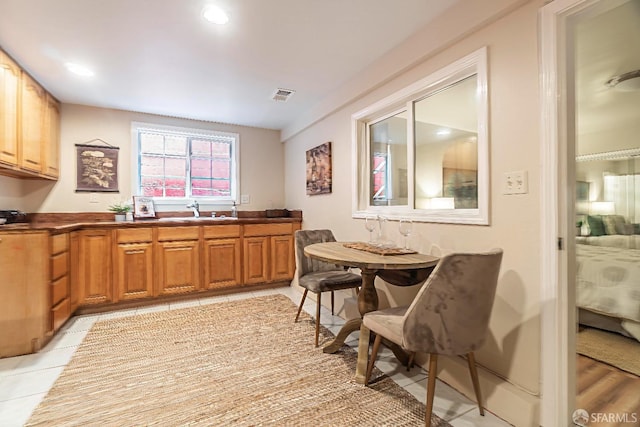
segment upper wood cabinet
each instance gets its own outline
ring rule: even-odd
[[[43,144],[45,137],[44,124],[45,111],[47,100],[47,95],[43,88],[28,75],[22,72],[21,91],[20,126],[20,142],[21,152],[19,156],[19,163],[22,169],[28,170],[39,173],[43,171]]]
[[[60,136],[60,103],[54,99],[51,95],[47,95],[44,126],[44,134],[42,154],[42,172],[49,177],[55,178],[59,178]]]
[[[57,179],[59,175],[60,141],[60,104],[52,96],[5,53],[0,50],[0,174],[26,178],[38,177],[48,179]]]
[[[18,166],[18,101],[20,86],[20,79],[21,71],[17,64],[8,57],[4,52],[0,51],[0,164],[14,166]]]

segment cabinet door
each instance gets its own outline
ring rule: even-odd
[[[117,294],[119,300],[123,300],[148,297],[153,296],[153,268],[152,243],[132,243],[130,244],[119,244],[117,248],[115,287]]]
[[[49,257],[48,244],[48,235],[44,233],[0,233],[0,358],[30,353],[38,351],[43,344],[45,335],[50,328],[50,305],[48,297],[48,263]]]
[[[79,272],[78,276],[79,296],[79,304],[90,304],[112,302],[112,260],[111,231],[105,230],[88,230],[80,232],[79,247]]]
[[[294,248],[293,237],[290,235],[283,235],[281,236],[271,236],[271,245],[270,258],[271,262],[270,277],[271,281],[284,280],[289,280],[293,278],[295,266],[294,257]]]
[[[205,240],[204,245],[205,255],[205,274],[204,283],[206,288],[210,289],[232,287],[241,285],[242,272],[241,271],[241,251],[240,240],[235,237],[230,239],[217,239]]]
[[[20,166],[24,169],[42,173],[42,147],[44,136],[43,132],[44,126],[44,115],[46,103],[46,93],[43,88],[39,85],[25,73],[23,71],[21,79],[21,113],[20,117],[21,127],[21,138],[20,145],[21,149],[20,162]]]
[[[243,239],[244,259],[244,284],[254,284],[268,282],[268,261],[269,237],[263,236],[261,237],[246,237]]]
[[[66,322],[71,315],[71,309],[69,295],[69,237],[68,233],[62,233],[50,237],[50,283],[51,331],[55,332]]]
[[[12,61],[7,55],[0,51],[0,163],[17,166],[18,162],[18,96],[20,85],[20,70],[15,62]]]
[[[43,164],[43,173],[54,178],[58,178],[59,174],[59,156],[60,144],[59,140],[60,118],[60,104],[48,94],[47,98],[44,127],[44,132]]]
[[[71,313],[75,312],[79,304],[79,272],[80,268],[79,257],[80,252],[79,241],[79,232],[71,232],[69,239],[69,252],[70,256],[69,273],[69,287],[70,309]]]
[[[156,263],[158,274],[158,295],[182,293],[196,291],[199,287],[199,242],[196,240],[188,241],[166,241],[158,242]]]

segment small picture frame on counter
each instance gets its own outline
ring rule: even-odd
[[[155,218],[156,215],[152,198],[148,197],[140,196],[133,196],[134,208],[134,218],[138,219],[151,218]]]

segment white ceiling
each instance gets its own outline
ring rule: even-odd
[[[286,0],[0,0],[0,46],[61,102],[276,129],[282,129],[292,122],[298,113],[314,106],[332,91],[364,70],[368,65],[432,20],[458,0]],[[216,26],[201,19],[202,8],[211,2],[221,6],[230,15],[230,23],[225,26]],[[94,70],[95,77],[80,78],[69,73],[63,65],[67,62],[80,63]],[[277,88],[293,89],[297,92],[285,103],[273,101],[270,97]]]
[[[613,77],[631,71],[640,69],[640,0],[632,0],[624,2],[619,0],[605,0],[600,3],[605,7],[618,6],[604,11],[596,8],[592,16],[582,16],[575,30],[575,38],[576,98],[579,142],[582,136],[611,134],[613,130],[636,128],[640,122],[640,91],[624,92],[610,88],[604,84]],[[597,152],[616,150],[616,141],[608,138],[601,147],[591,150]],[[636,135],[635,145],[640,147],[640,142]]]

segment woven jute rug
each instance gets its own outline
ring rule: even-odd
[[[386,376],[366,387],[355,382],[354,377],[357,353],[345,345],[337,354],[325,354],[313,345],[314,325],[307,314],[299,323],[293,323],[297,308],[286,296],[276,295],[102,321],[95,324],[57,381],[33,414],[27,426],[182,426],[395,426],[424,425],[425,406]],[[432,426],[451,426],[434,416]],[[322,328],[323,339],[330,338],[330,332]]]
[[[620,369],[631,373],[640,376],[640,342],[634,339],[625,337],[619,334],[608,332],[593,328],[585,328],[578,333],[576,347],[578,353],[591,358],[608,364]]]

